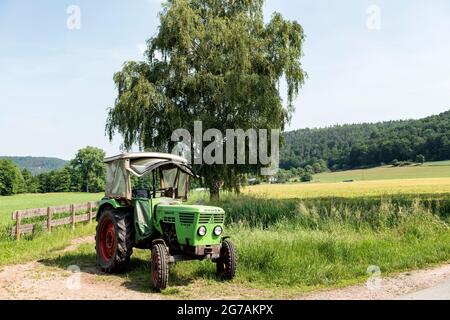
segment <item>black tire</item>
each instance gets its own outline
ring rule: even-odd
[[[236,273],[237,267],[237,256],[235,248],[233,244],[228,240],[223,240],[220,252],[220,256],[216,262],[217,272],[218,276],[225,280],[230,280],[234,278]]]
[[[133,249],[133,229],[131,215],[128,213],[118,211],[112,208],[108,208],[101,213],[96,229],[96,248],[97,264],[101,271],[108,273],[121,273],[128,270]]]
[[[151,253],[151,271],[153,284],[155,288],[159,291],[164,289],[167,287],[169,275],[169,259],[168,252],[165,245],[162,243],[157,243],[152,246]]]

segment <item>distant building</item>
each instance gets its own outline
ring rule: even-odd
[[[269,177],[269,183],[273,184],[271,183],[277,183],[278,181],[277,177],[273,176]]]

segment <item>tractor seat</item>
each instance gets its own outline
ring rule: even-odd
[[[150,190],[145,188],[136,188],[132,190],[132,197],[134,198],[138,198],[149,199],[150,197]]]

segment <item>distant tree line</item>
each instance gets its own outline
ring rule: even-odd
[[[8,159],[14,161],[12,162],[20,168],[27,168],[34,175],[45,172],[51,171],[58,170],[62,168],[67,165],[67,161],[60,159],[56,158],[44,157],[33,157],[29,156],[25,157],[15,156],[0,156],[0,160]]]
[[[339,125],[327,128],[315,129],[303,129],[285,133],[285,144],[280,154],[280,167],[284,169],[297,168],[303,168],[307,165],[312,165],[317,162],[323,160],[327,163],[328,169],[335,170],[375,166],[386,164],[412,162],[437,161],[450,159],[450,110],[441,114],[418,120],[392,121],[368,124]]]
[[[276,179],[276,183],[297,182],[309,182],[313,180],[313,174],[325,172],[329,170],[325,161],[324,160],[320,160],[315,162],[311,165],[307,165],[303,167],[286,169],[279,169],[275,177]]]
[[[103,150],[93,147],[87,147],[79,150],[74,159],[70,161],[67,165],[60,169],[34,175],[27,169],[21,169],[8,159],[0,159],[0,195],[11,195],[23,193],[38,193],[61,192],[99,192],[104,190],[105,170],[103,162],[105,155]]]
[[[329,171],[326,163],[324,160],[320,160],[311,165],[306,165],[305,167],[301,168],[279,169],[275,176],[271,177],[265,176],[266,177],[258,176],[248,176],[247,183],[251,185],[259,184],[262,182],[280,183],[297,182],[309,182],[313,180],[313,175],[315,174]]]

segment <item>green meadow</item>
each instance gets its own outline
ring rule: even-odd
[[[410,179],[433,178],[450,178],[450,161],[445,161],[443,162],[430,162],[423,165],[416,165],[401,167],[386,166],[367,169],[352,170],[335,172],[327,172],[314,175],[313,178],[315,182],[321,182],[325,183],[332,182],[338,182],[351,180],[358,181],[390,180],[393,179]]]
[[[226,234],[230,235],[238,250],[238,276],[230,283],[222,283],[215,275],[214,265],[210,262],[181,262],[171,268],[170,287],[163,293],[177,297],[195,298],[195,288],[201,287],[207,290],[231,290],[232,286],[266,291],[272,297],[361,282],[369,277],[367,270],[369,266],[378,266],[383,276],[450,261],[450,178],[443,174],[448,171],[448,165],[428,165],[419,167],[397,168],[384,167],[364,170],[364,177],[378,177],[372,181],[366,180],[349,183],[340,182],[278,185],[262,185],[246,187],[240,195],[222,192],[220,202],[210,203],[206,193],[193,192],[189,202],[222,206],[226,212]],[[71,264],[77,264],[83,267],[95,267],[95,249],[93,244],[86,244],[71,252],[57,253],[74,238],[94,234],[96,228],[94,224],[79,224],[75,230],[65,227],[56,229],[50,234],[43,232],[28,236],[17,242],[4,232],[0,239],[0,266],[32,260],[42,260],[44,264],[64,269]],[[22,195],[0,198],[0,216],[3,227],[10,224],[10,215],[13,210],[98,200],[102,194],[46,194],[42,195]],[[132,259],[132,269],[129,274],[118,276],[130,279],[142,290],[151,292],[149,268],[149,250],[136,250]],[[321,174],[331,181],[356,177],[354,172]],[[387,180],[388,176],[396,180]]]

